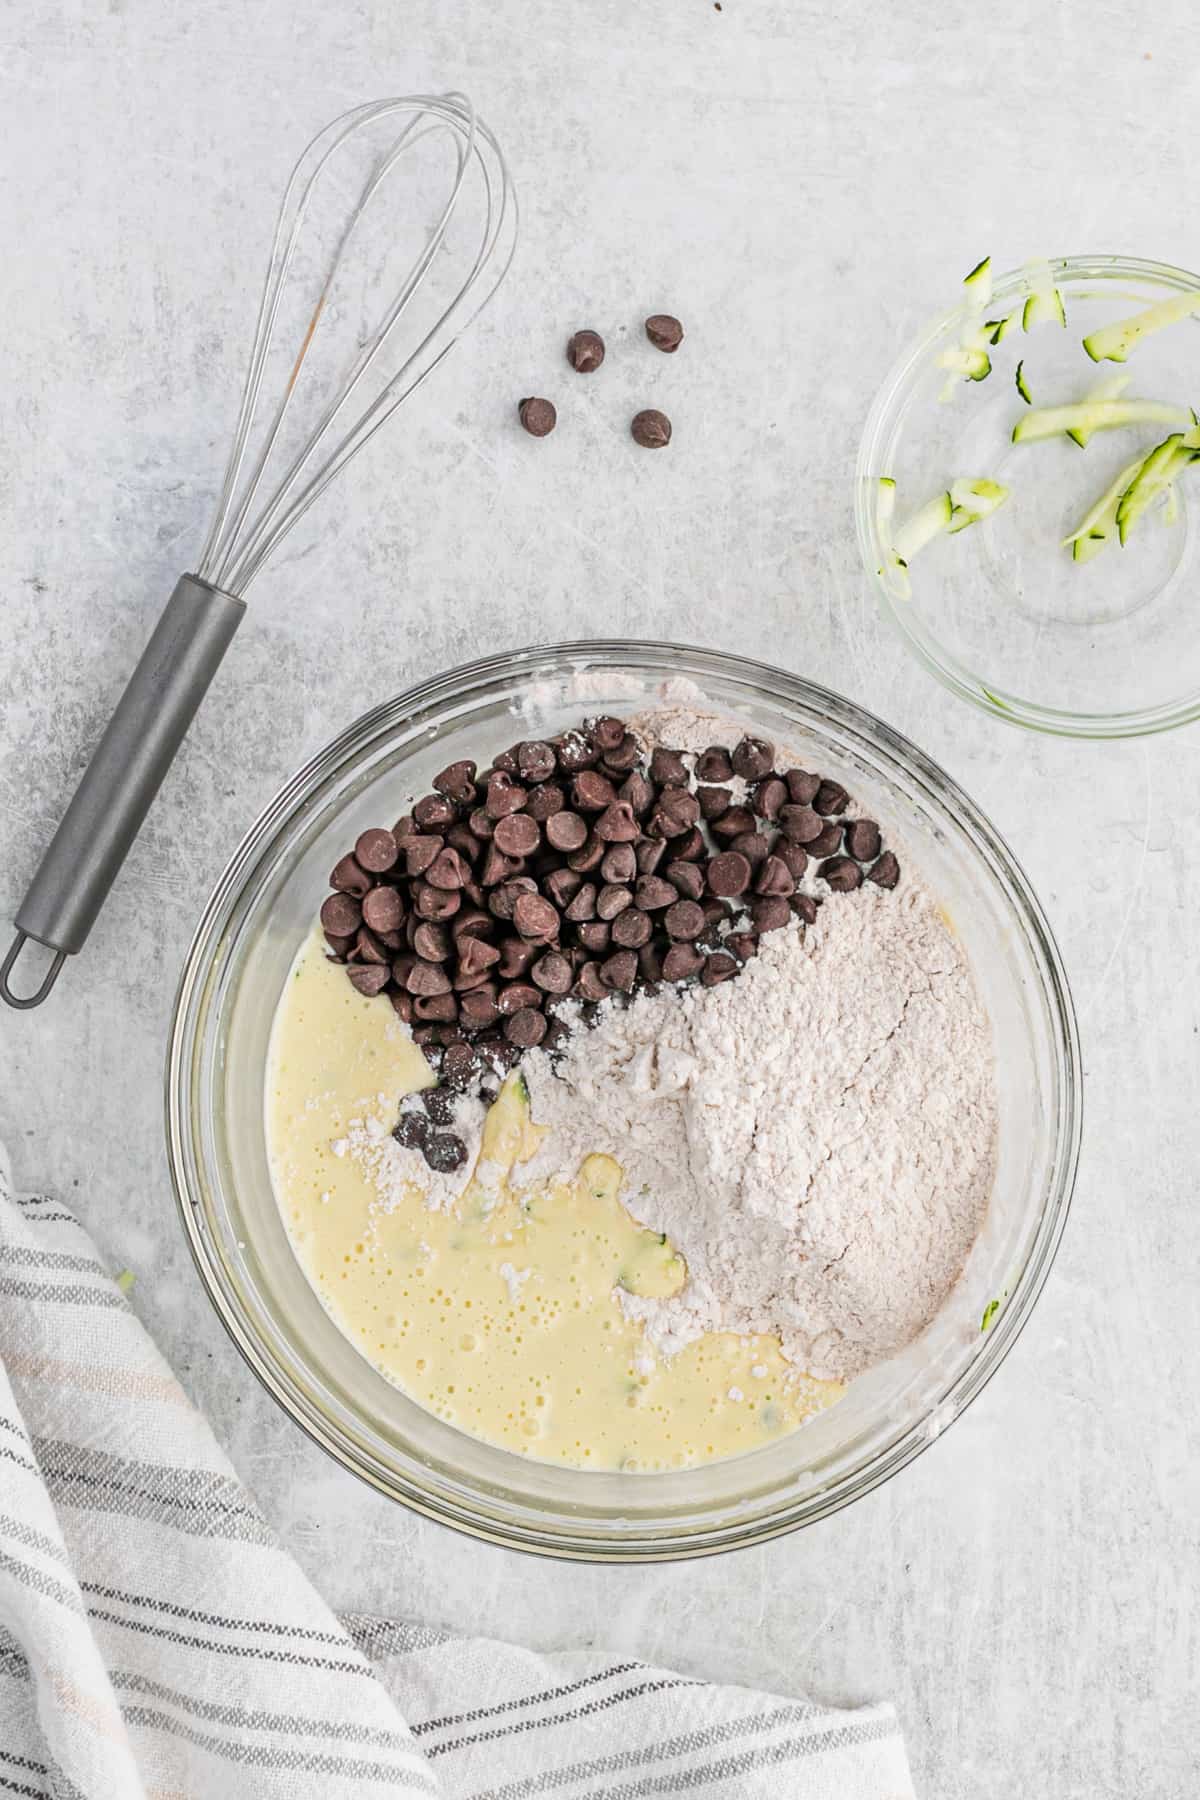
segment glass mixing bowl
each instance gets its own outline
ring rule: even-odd
[[[1160,423],[1094,432],[1083,450],[1063,433],[1043,442],[1013,444],[1011,431],[1028,409],[1013,380],[1020,361],[1031,402],[1039,408],[1088,399],[1103,384],[1128,379],[1122,397],[1200,408],[1200,317],[1185,318],[1143,339],[1125,363],[1091,361],[1081,346],[1085,335],[1170,297],[1200,291],[1200,275],[1128,257],[1096,256],[1054,260],[1049,269],[1065,304],[1066,328],[1048,322],[1023,332],[1018,312],[1028,291],[1029,271],[1016,270],[997,279],[984,318],[1018,317],[999,344],[988,348],[993,371],[983,381],[955,380],[944,400],[947,377],[937,358],[959,342],[969,314],[963,305],[935,320],[894,364],[874,402],[861,440],[856,477],[856,526],[862,560],[885,615],[924,667],[959,696],[1008,721],[1063,735],[1105,739],[1165,730],[1200,716],[1200,636],[1195,624],[1195,596],[1200,573],[1200,478],[1195,467],[1174,484],[1178,513],[1145,517],[1123,549],[1114,541],[1087,563],[1075,562],[1063,542],[1120,471],[1178,427]],[[1009,500],[984,521],[933,542],[912,562],[910,597],[889,576],[877,508],[879,477],[896,480],[896,524],[958,478],[996,480],[1012,489]]]
[[[1076,1166],[1080,1126],[1080,1061],[1073,1010],[1059,956],[1037,902],[1009,852],[967,797],[911,744],[851,703],[795,677],[735,657],[663,643],[590,642],[535,649],[475,663],[423,683],[361,718],[282,788],[235,852],[206,909],[183,971],[168,1058],[167,1111],[170,1163],[185,1228],[204,1283],[234,1341],[269,1392],[333,1457],[392,1497],[446,1523],[510,1546],[580,1558],[637,1560],[685,1556],[744,1545],[821,1518],[902,1469],[981,1389],[1015,1340],[1046,1277],[1063,1227]],[[1000,1105],[1000,1171],[986,1226],[950,1303],[917,1345],[856,1381],[838,1405],[789,1436],[744,1456],[686,1471],[634,1474],[551,1467],[472,1438],[423,1409],[379,1374],[338,1331],[296,1263],[271,1187],[264,1131],[264,1068],[275,1003],[340,852],[368,824],[396,817],[441,766],[466,755],[479,761],[522,736],[554,734],[586,713],[632,711],[677,677],[696,682],[716,711],[735,716],[806,764],[839,777],[930,882],[952,916],[972,962],[995,1031]],[[994,1298],[1002,1302],[985,1332],[980,1320]]]

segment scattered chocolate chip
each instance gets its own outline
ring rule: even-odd
[[[791,802],[798,805],[811,805],[822,783],[819,776],[797,768],[790,768],[784,772],[783,778],[787,785]]]
[[[784,863],[797,883],[806,872],[809,859],[805,849],[780,835],[776,839],[772,848],[772,854],[777,855]]]
[[[493,843],[488,847],[480,874],[480,881],[484,887],[495,887],[504,883],[519,873],[521,866],[519,859],[506,857]]]
[[[859,862],[873,862],[880,854],[881,836],[879,826],[872,820],[855,820],[847,823],[845,827],[845,840],[847,852]]]
[[[356,842],[354,853],[356,860],[363,869],[373,874],[383,873],[394,867],[398,859],[399,849],[393,833],[381,828],[371,828],[361,833]]]
[[[579,812],[601,812],[612,804],[616,798],[615,790],[610,780],[593,769],[585,769],[576,774],[571,784],[571,799],[573,807]]]
[[[449,1022],[457,1019],[458,1005],[456,997],[453,993],[414,997],[414,1015],[422,1021]]]
[[[831,856],[839,850],[842,840],[842,829],[835,823],[827,823],[817,837],[806,844],[805,847],[810,857],[818,860]]]
[[[348,892],[334,892],[324,902],[320,910],[320,922],[325,931],[334,935],[352,937],[359,929],[363,916],[360,901]]]
[[[738,972],[739,964],[735,958],[722,950],[707,956],[700,974],[701,985],[706,988],[715,986],[735,976]]]
[[[436,791],[459,806],[473,802],[475,791],[476,763],[464,759],[451,764],[434,776],[432,784]]]
[[[455,804],[442,794],[434,793],[422,797],[413,806],[413,818],[422,832],[440,832],[453,823],[457,816]]]
[[[583,948],[593,956],[602,954],[608,950],[611,942],[611,925],[604,921],[592,920],[580,924],[577,930],[578,939]]]
[[[468,936],[458,940],[458,967],[455,985],[458,986],[494,968],[501,959],[501,950],[481,937]],[[423,949],[418,936],[414,941],[414,947],[420,955],[426,956],[430,953]],[[421,929],[438,930],[438,926]]]
[[[611,929],[612,941],[625,949],[637,950],[648,944],[653,932],[653,924],[650,915],[631,905],[620,912],[613,921]]]
[[[701,786],[696,788],[696,795],[702,817],[707,823],[719,818],[732,804],[728,790],[722,786]]]
[[[349,894],[362,899],[371,887],[371,878],[352,854],[346,854],[335,866],[329,878],[329,885],[336,890]]]
[[[670,419],[660,410],[651,408],[637,412],[631,423],[631,433],[636,443],[643,447],[656,448],[667,446],[671,442],[672,430]]]
[[[733,898],[743,894],[750,886],[752,872],[749,860],[739,852],[730,851],[714,856],[707,866],[707,883],[710,892],[717,896]]]
[[[757,953],[758,941],[756,934],[752,932],[731,933],[724,941],[726,948],[743,964]]]
[[[429,1135],[429,1117],[422,1111],[411,1109],[402,1112],[398,1121],[392,1132],[392,1136],[402,1148],[422,1148]]]
[[[467,879],[468,871],[457,849],[443,848],[434,859],[426,874],[426,879],[430,886],[442,890],[457,890],[463,887]]]
[[[849,805],[849,795],[841,785],[833,781],[823,780],[819,786],[813,802],[815,811],[825,817],[843,813]]]
[[[599,919],[611,922],[619,913],[632,904],[633,896],[628,887],[614,884],[606,884],[600,889],[596,903],[596,912]]]
[[[756,869],[767,859],[771,846],[768,837],[755,831],[750,831],[739,835],[730,842],[728,850],[742,854],[751,865],[752,869]]]
[[[616,801],[607,806],[596,823],[595,830],[597,838],[603,843],[624,845],[633,843],[640,835],[640,828],[628,802]]]
[[[567,358],[573,369],[581,373],[591,373],[600,367],[605,358],[605,345],[600,335],[591,329],[585,329],[572,334],[567,345]]]
[[[666,841],[644,838],[635,845],[635,856],[639,872],[643,874],[654,874],[667,852]]]
[[[634,880],[637,872],[636,858],[631,842],[615,842],[605,855],[600,866],[600,872],[605,882],[624,883]]]
[[[536,438],[543,438],[553,431],[557,422],[557,415],[555,407],[549,400],[539,397],[528,397],[521,400],[518,408],[519,420],[525,431]]]
[[[546,993],[556,995],[567,994],[573,982],[573,972],[569,960],[558,951],[549,951],[534,962],[529,970],[533,982]]]
[[[524,781],[532,783],[544,782],[552,776],[557,766],[555,751],[549,743],[541,740],[523,741],[517,748],[517,760],[518,772]]]
[[[465,1042],[448,1045],[442,1063],[442,1080],[458,1093],[466,1092],[473,1084],[479,1072],[479,1061],[473,1048]]]
[[[691,791],[684,786],[668,785],[662,789],[652,810],[647,828],[649,835],[661,838],[674,838],[692,829],[697,823],[700,816],[699,802]]]
[[[568,775],[595,764],[599,757],[599,751],[591,736],[585,731],[574,729],[566,733],[555,747],[560,768]]]
[[[410,878],[424,875],[444,846],[443,839],[439,836],[419,834],[406,839],[403,846],[407,873]]]
[[[593,961],[587,961],[580,967],[573,990],[577,997],[585,1001],[598,1002],[606,998],[609,992],[600,974],[600,963]]]
[[[521,858],[529,855],[539,847],[541,835],[537,822],[526,813],[516,812],[499,819],[496,824],[492,841],[497,849],[507,856]]]
[[[695,766],[695,775],[698,782],[713,783],[729,783],[734,773],[729,751],[724,746],[714,745],[708,747],[699,754]]]
[[[519,1009],[507,1017],[503,1030],[507,1040],[523,1049],[535,1047],[544,1039],[547,1029],[547,1022],[542,1012],[527,1006]]]
[[[518,938],[507,938],[500,946],[500,960],[495,973],[503,980],[511,980],[526,975],[534,959],[538,953],[539,947],[536,943],[524,941]]]
[[[674,353],[682,342],[684,334],[680,321],[672,315],[656,314],[645,319],[645,330],[647,338],[658,349],[666,353]]]
[[[544,884],[547,893],[553,903],[561,910],[565,911],[581,890],[584,878],[576,872],[565,868],[556,868],[547,874]]]
[[[529,817],[543,824],[552,816],[562,811],[565,805],[565,795],[561,787],[553,783],[545,783],[535,787],[529,796],[525,809]]]
[[[505,771],[497,770],[488,778],[485,805],[486,812],[494,821],[523,809],[527,798],[527,793],[524,787],[514,781],[513,777]]]
[[[498,1006],[501,1014],[508,1017],[523,1009],[540,1009],[543,998],[541,990],[529,983],[522,981],[513,982],[501,989],[498,999]]]
[[[374,996],[380,994],[387,987],[390,980],[390,970],[385,963],[368,963],[362,965],[350,967],[347,972],[351,983],[358,992],[366,996]]]
[[[453,1133],[436,1133],[429,1137],[424,1146],[425,1161],[431,1169],[439,1173],[453,1173],[467,1161],[467,1149],[462,1139]]]
[[[464,1024],[477,1029],[485,1028],[499,1016],[496,1001],[496,992],[493,983],[464,993],[460,1001],[460,1018]]]
[[[676,860],[667,865],[664,872],[666,878],[677,890],[682,897],[698,901],[704,893],[705,881],[704,871],[697,862]]]
[[[773,854],[767,856],[757,873],[754,885],[754,892],[759,895],[789,897],[795,891],[795,880],[783,859]]]
[[[653,784],[639,772],[634,769],[627,777],[618,792],[618,799],[628,804],[636,817],[640,819],[649,811],[656,797],[656,790]]]
[[[420,1091],[418,1098],[429,1120],[435,1125],[448,1125],[454,1120],[454,1097],[447,1087],[435,1084]]]
[[[568,867],[577,872],[590,873],[598,869],[606,850],[606,845],[602,839],[592,836],[578,849],[571,852],[567,857]]]
[[[659,745],[652,753],[649,768],[649,780],[661,786],[670,784],[677,785],[686,785],[688,777],[686,767],[682,753]]]
[[[678,892],[672,883],[654,875],[642,875],[635,884],[635,900],[638,907],[644,911],[653,912],[669,907],[679,899]]]
[[[415,913],[424,919],[447,920],[458,911],[461,904],[461,892],[458,888],[439,889],[422,880],[413,886],[413,901]]]
[[[586,823],[577,813],[570,811],[559,811],[545,822],[545,837],[552,847],[562,852],[572,852],[582,847],[587,840],[588,830]]]
[[[579,887],[576,893],[565,909],[564,918],[573,923],[582,923],[594,919],[596,914],[597,888],[595,884],[588,882]]]
[[[414,997],[424,998],[448,993],[451,988],[451,981],[445,970],[439,964],[417,957],[408,972],[405,986]]]
[[[413,930],[412,947],[418,957],[427,961],[442,962],[449,957],[451,949],[451,934],[444,925],[424,920]]]
[[[866,879],[886,890],[895,889],[900,875],[900,867],[897,859],[891,851],[885,851],[866,875]]]
[[[605,768],[615,774],[623,775],[632,769],[641,754],[639,742],[632,733],[626,732],[620,744],[614,748],[605,752],[603,759]]]
[[[714,836],[729,840],[756,830],[756,821],[749,809],[741,805],[733,805],[710,823],[710,828]]]
[[[666,909],[664,922],[668,935],[675,941],[690,941],[700,936],[705,926],[705,916],[699,904],[689,900],[678,900]]]
[[[781,809],[778,822],[785,838],[795,844],[806,845],[815,840],[823,830],[822,818],[808,804],[789,804]]]
[[[759,818],[766,820],[775,820],[781,809],[789,800],[789,793],[786,783],[778,776],[767,776],[756,787],[751,803],[752,809]]]
[[[354,948],[355,937],[350,935],[338,935],[327,931],[323,934],[330,953],[330,959],[344,962]]]

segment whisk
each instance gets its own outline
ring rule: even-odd
[[[12,1007],[31,1009],[46,999],[67,957],[81,950],[128,851],[245,612],[244,594],[275,549],[352,458],[437,367],[496,292],[511,263],[517,236],[517,200],[500,146],[465,95],[451,93],[379,100],[354,108],[319,131],[296,164],[280,207],[232,446],[212,525],[195,573],[182,574],[16,914],[16,934],[0,969],[0,996]],[[450,144],[450,188],[402,275],[388,266],[403,251],[393,240],[412,220],[388,207],[395,171],[424,142],[423,157],[440,155],[444,139]],[[22,950],[30,939],[48,948],[54,957],[36,991],[19,997],[9,983]],[[366,220],[385,237],[383,257],[369,262],[366,285],[355,290],[350,279]],[[340,323],[350,354],[322,378],[317,354]],[[402,345],[395,330],[405,315],[418,317],[415,346]],[[272,408],[265,399],[274,366],[281,359],[282,389]]]

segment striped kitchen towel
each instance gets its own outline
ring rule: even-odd
[[[487,1640],[452,1638],[424,1627],[358,1616],[339,1619],[324,1604],[277,1540],[104,1269],[85,1230],[53,1199],[13,1197],[0,1153],[0,1799],[123,1800],[280,1800],[284,1797],[438,1796],[446,1800],[619,1800],[819,1797],[823,1800],[898,1800],[913,1793],[893,1709],[882,1705],[841,1712],[735,1687],[714,1686],[639,1663],[584,1652],[546,1657]]]

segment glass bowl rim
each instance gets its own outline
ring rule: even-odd
[[[947,689],[984,712],[1007,723],[1052,735],[1106,741],[1167,732],[1200,719],[1200,692],[1148,708],[1100,713],[1080,713],[1042,706],[985,683],[984,678],[941,647],[932,632],[919,630],[911,609],[891,593],[880,573],[874,502],[875,482],[880,473],[879,452],[885,432],[907,403],[907,389],[940,339],[952,328],[965,323],[973,311],[968,303],[961,301],[932,318],[897,355],[876,392],[860,440],[854,480],[855,529],[861,561],[883,616],[921,666]],[[1048,259],[1055,282],[1137,278],[1177,291],[1200,291],[1200,274],[1169,264],[1129,256],[1096,253]],[[995,277],[991,301],[1028,290],[1028,269],[1018,267]]]
[[[980,809],[942,768],[902,734],[857,704],[807,679],[732,653],[663,640],[588,639],[550,643],[481,658],[427,678],[365,712],[300,767],[273,795],[244,834],[213,888],[187,952],[176,994],[165,1066],[165,1124],[169,1173],[188,1246],[208,1299],[250,1370],[285,1414],[342,1467],[409,1509],[484,1541],[566,1560],[637,1563],[688,1559],[766,1541],[831,1515],[908,1466],[982,1392],[1023,1329],[1049,1274],[1065,1227],[1078,1167],[1082,1130],[1082,1057],[1074,1005],[1064,965],[1044,913],[1017,859]],[[809,708],[859,736],[916,782],[936,807],[954,813],[1026,931],[1048,1017],[1058,1092],[1045,1189],[1027,1256],[982,1348],[922,1418],[895,1430],[868,1462],[762,1516],[718,1523],[690,1535],[685,1521],[678,1539],[648,1531],[642,1539],[606,1538],[600,1525],[587,1537],[497,1520],[495,1510],[471,1509],[421,1489],[401,1471],[381,1469],[307,1398],[301,1404],[246,1311],[232,1303],[209,1241],[215,1239],[191,1175],[205,1162],[191,1123],[192,1081],[206,1032],[198,1028],[221,956],[223,936],[265,852],[294,825],[308,799],[328,781],[358,762],[417,710],[460,698],[500,675],[518,681],[599,663],[634,666],[678,663],[760,689],[777,705]]]

